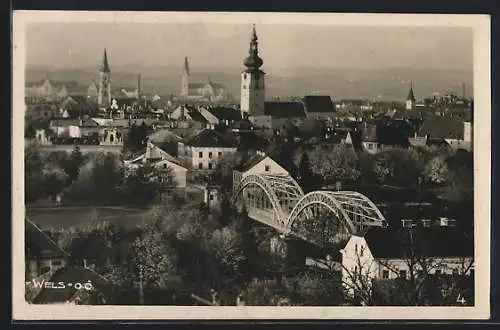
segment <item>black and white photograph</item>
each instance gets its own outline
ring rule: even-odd
[[[489,20],[488,16],[371,14],[44,12],[14,12],[13,163],[14,310],[21,318],[100,318],[178,318],[489,318],[490,181],[490,87]]]

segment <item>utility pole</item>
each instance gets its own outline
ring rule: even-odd
[[[462,98],[465,99],[466,93],[466,87],[464,81],[462,84]]]

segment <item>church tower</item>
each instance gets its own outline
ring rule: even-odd
[[[137,99],[141,99],[141,75],[140,72],[137,76],[137,84],[136,91]]]
[[[99,92],[98,93],[98,103],[100,107],[106,108],[110,106],[111,102],[111,91],[110,70],[107,55],[106,49],[104,49],[103,61],[100,70]]]
[[[241,93],[240,106],[242,113],[252,116],[259,115],[264,115],[265,87],[265,73],[259,68],[263,65],[263,61],[258,54],[258,40],[254,24],[251,36],[249,51],[249,56],[243,61],[246,68],[242,73],[241,86]]]
[[[181,79],[181,91],[180,96],[186,99],[187,99],[189,95],[189,77],[190,73],[188,59],[186,56],[184,59],[184,64]]]
[[[414,108],[415,102],[415,98],[413,88],[413,83],[411,80],[410,85],[410,89],[407,97],[406,104],[406,110],[411,110]]]

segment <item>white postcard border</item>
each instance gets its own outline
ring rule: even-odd
[[[164,320],[173,319],[356,319],[403,319],[422,320],[445,319],[487,319],[490,315],[490,261],[491,149],[491,100],[490,51],[490,18],[486,15],[388,14],[264,13],[119,12],[15,11],[13,17],[13,52],[12,173],[12,273],[13,277],[12,296],[13,320],[94,320],[119,319],[123,320],[146,319]],[[474,115],[475,209],[475,307],[267,307],[199,307],[167,306],[163,307],[123,306],[30,305],[24,301],[24,192],[24,99],[25,79],[24,75],[26,46],[25,41],[25,26],[29,22],[125,22],[142,23],[205,23],[244,22],[262,24],[298,24],[364,26],[432,26],[471,27],[474,31],[474,99],[476,111]]]

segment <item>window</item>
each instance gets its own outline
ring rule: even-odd
[[[50,267],[46,266],[44,268],[43,266],[40,270],[40,274],[44,274],[50,271]]]
[[[209,199],[211,201],[215,200],[214,199],[214,195],[212,194],[210,194]]]
[[[164,169],[168,168],[167,167],[167,164],[165,164],[167,163],[163,164]]]
[[[383,270],[382,273],[382,278],[384,279],[388,279],[389,277],[389,271],[387,270]]]
[[[459,275],[458,274],[458,270],[459,269],[455,268],[452,270],[452,274],[455,276]]]
[[[208,163],[208,169],[212,169],[212,163]]]
[[[367,148],[371,150],[372,148],[373,150],[373,145],[370,143],[368,143],[367,146]]]
[[[210,153],[208,155],[211,160],[212,157],[212,152],[208,152]]]
[[[199,152],[199,158],[203,158],[203,152]]]
[[[51,263],[52,266],[59,266],[63,263],[59,260],[52,260]]]
[[[363,257],[364,252],[364,248],[362,246],[360,249],[359,256],[362,257]]]
[[[441,270],[437,269],[439,270],[435,270],[435,275],[439,276],[440,274],[441,276]]]
[[[270,166],[269,165],[265,165],[265,171],[268,172],[270,171]]]
[[[185,153],[185,156],[189,155],[188,154],[188,150],[186,149],[184,153]]]
[[[407,270],[400,270],[399,273],[399,277],[405,279],[406,279],[407,272],[405,271]]]
[[[222,152],[219,151],[218,154],[219,158],[220,157],[222,156]]]
[[[203,163],[199,163],[198,166],[199,169],[203,169]]]

